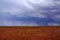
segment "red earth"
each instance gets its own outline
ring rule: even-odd
[[[0,40],[60,40],[60,27],[0,27]]]

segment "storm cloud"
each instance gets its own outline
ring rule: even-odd
[[[0,0],[0,26],[53,26],[51,25],[56,26],[60,26],[60,0]]]

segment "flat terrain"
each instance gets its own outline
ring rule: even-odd
[[[60,40],[60,27],[0,27],[0,40]]]

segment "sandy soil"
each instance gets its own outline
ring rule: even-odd
[[[60,27],[0,27],[0,40],[60,40]]]

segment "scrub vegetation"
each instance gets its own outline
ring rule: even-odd
[[[0,40],[60,40],[60,27],[0,27]]]

